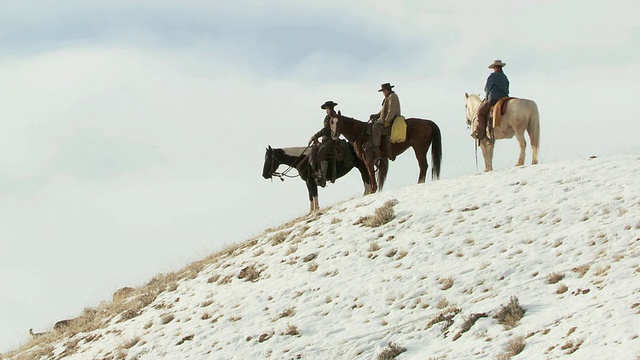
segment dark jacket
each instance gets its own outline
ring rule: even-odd
[[[332,140],[331,135],[330,125],[331,115],[326,115],[324,119],[324,125],[322,129],[317,132],[314,136],[314,137],[322,142]]]
[[[490,101],[494,101],[506,96],[509,96],[509,81],[506,75],[502,71],[498,71],[490,74],[488,78],[484,89],[487,96]]]

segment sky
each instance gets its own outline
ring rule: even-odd
[[[480,155],[478,166],[464,116],[464,92],[481,93],[492,61],[502,59],[511,84],[511,95],[535,100],[541,115],[540,163],[597,156],[638,153],[635,92],[640,79],[640,29],[634,15],[640,7],[636,2],[572,1],[499,1],[495,4],[423,1],[325,1],[309,4],[296,1],[98,1],[61,1],[51,5],[33,1],[0,1],[0,280],[0,352],[25,340],[29,328],[44,329],[106,299],[119,287],[140,285],[156,273],[173,271],[231,243],[244,240],[309,211],[305,186],[300,180],[270,181],[260,177],[266,147],[302,146],[321,127],[324,114],[319,105],[333,99],[343,114],[363,120],[381,108],[380,83],[391,82],[400,98],[403,116],[433,119],[443,133],[442,179],[475,174],[483,168]],[[360,177],[356,171],[319,192],[322,207],[361,195]],[[387,190],[416,183],[419,169],[411,151],[391,163]],[[493,169],[506,169],[516,164],[516,140],[498,141]]]
[[[640,354],[639,301],[640,282],[640,189],[636,183],[640,172],[640,154],[553,162],[413,185],[343,202],[319,216],[300,218],[229,251],[208,259],[178,278],[162,278],[110,306],[100,307],[92,324],[87,316],[77,322],[95,326],[70,325],[66,332],[40,336],[11,359],[189,359],[392,359],[380,355],[392,343],[407,350],[397,359],[509,359],[505,354],[519,342],[521,353],[513,359],[637,359]],[[486,182],[493,184],[481,192],[472,190]],[[471,322],[471,314],[484,314]]]

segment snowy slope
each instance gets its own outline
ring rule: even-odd
[[[105,327],[66,338],[47,346],[46,341],[34,341],[9,358],[125,359],[376,359],[391,343],[406,349],[397,359],[484,359],[509,358],[510,349],[524,343],[519,359],[640,359],[640,155],[536,165],[413,186],[347,201],[324,212],[291,222],[226,252],[211,257],[184,274],[143,309],[107,318]],[[361,218],[373,214],[389,200],[397,200],[394,219],[376,228],[359,224]],[[526,313],[513,327],[501,325],[495,317],[515,297]],[[473,314],[484,314],[465,332],[460,332]],[[139,295],[129,298],[129,303],[135,302]]]

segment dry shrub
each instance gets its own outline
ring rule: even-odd
[[[444,309],[449,306],[449,302],[446,298],[442,298],[436,303],[436,307],[439,309]]]
[[[507,346],[507,350],[510,355],[514,356],[522,352],[524,349],[526,345],[523,337],[522,336],[518,336],[509,341],[509,342]]]
[[[493,316],[498,322],[508,329],[515,327],[518,321],[523,317],[525,313],[525,309],[519,305],[519,300],[513,295],[507,305],[502,305],[500,309],[497,314]]]
[[[173,314],[166,314],[161,317],[161,323],[166,325],[167,324],[174,320],[174,318],[175,318]]]
[[[258,280],[261,273],[261,271],[257,269],[254,265],[249,265],[241,270],[237,277],[240,279],[244,279],[248,281],[254,282]]]
[[[314,272],[318,269],[319,265],[314,261],[310,263],[309,263],[308,267],[308,271],[310,272]]]
[[[449,278],[442,279],[438,282],[441,284],[441,290],[446,290],[450,289],[453,285],[454,283],[454,279],[451,277],[447,277]]]
[[[555,284],[564,279],[565,275],[560,273],[552,273],[547,276],[547,282],[550,284]]]
[[[289,247],[286,252],[286,255],[290,255],[294,253],[298,250],[298,246],[294,245],[293,245]]]
[[[470,330],[473,325],[475,324],[478,319],[488,317],[488,313],[472,313],[472,314],[468,316],[462,325],[460,331],[454,335],[453,340],[454,341],[461,337],[462,334]]]
[[[560,284],[556,290],[556,294],[561,294],[565,293],[568,289],[568,287],[566,285],[562,284]]]
[[[377,360],[390,360],[395,358],[402,353],[406,351],[407,351],[407,349],[399,345],[392,342],[390,342],[376,357]]]
[[[373,215],[362,217],[357,221],[356,221],[355,225],[359,225],[361,224],[370,227],[378,227],[383,225],[391,221],[395,218],[395,212],[393,206],[399,204],[397,200],[393,199],[386,202],[380,207],[376,209]]]
[[[294,336],[299,335],[299,332],[297,326],[290,324],[289,324],[283,333],[283,335],[289,335]]]
[[[290,230],[288,231],[281,231],[271,237],[271,242],[274,246],[279,244],[285,241],[286,239],[292,231]]]
[[[437,316],[430,320],[426,327],[426,330],[430,328],[434,325],[438,323],[442,323],[441,326],[441,330],[444,334],[453,323],[453,319],[456,315],[462,311],[460,308],[449,308],[442,312]]]
[[[268,340],[275,334],[272,332],[268,332],[270,333],[264,333],[259,336],[258,342],[262,343],[263,342]]]
[[[279,318],[287,317],[291,317],[295,315],[295,308],[293,307],[291,307],[284,310],[284,311],[279,314]]]
[[[134,346],[140,342],[141,338],[140,337],[136,337],[128,341],[121,345],[121,348],[128,349],[132,348]]]
[[[114,292],[112,298],[113,302],[122,301],[123,301],[130,297],[135,293],[135,289],[131,287],[124,287],[119,289]]]
[[[317,258],[318,254],[319,253],[312,253],[307,255],[302,259],[304,263],[309,262]]]
[[[176,342],[176,346],[179,346],[185,343],[186,341],[190,341],[194,339],[195,335],[191,334],[191,335],[186,336],[181,339],[177,344]]]
[[[381,248],[377,241],[372,241],[369,245],[369,252],[375,252],[379,250]]]

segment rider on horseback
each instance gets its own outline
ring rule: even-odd
[[[370,120],[373,120],[371,137],[373,145],[374,153],[379,155],[380,157],[384,156],[380,152],[380,147],[383,130],[391,125],[396,117],[401,116],[401,109],[399,99],[396,93],[392,89],[394,86],[389,83],[384,83],[378,91],[384,93],[384,99],[382,103],[382,108],[380,112],[370,115]],[[390,142],[387,147],[389,154],[391,151]],[[389,136],[387,136],[387,141],[389,141]]]
[[[493,69],[493,73],[488,78],[484,89],[486,94],[485,99],[478,109],[478,123],[476,130],[472,136],[480,141],[486,137],[486,126],[489,119],[489,113],[491,106],[495,105],[500,98],[509,96],[509,81],[502,68],[507,65],[500,60],[495,60],[488,68]]]
[[[311,137],[309,141],[309,145],[314,144],[309,161],[315,175],[317,183],[322,187],[326,187],[326,180],[328,165],[328,157],[333,154],[335,142],[332,138],[331,134],[330,123],[331,118],[336,115],[336,113],[333,108],[339,104],[332,101],[326,101],[321,107],[321,109],[325,110],[327,115],[325,116],[323,128]],[[320,171],[318,171],[318,162],[320,165]]]

